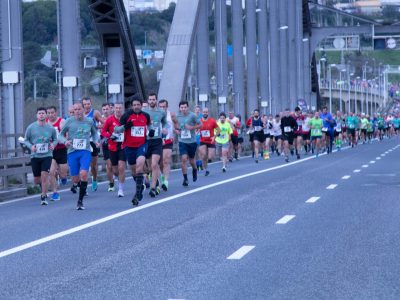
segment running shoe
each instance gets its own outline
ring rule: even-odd
[[[192,170],[193,182],[195,182],[197,181],[197,169],[194,169]]]
[[[108,192],[114,192],[115,191],[115,187],[114,184],[110,183],[109,185]]]
[[[188,186],[189,184],[188,185],[188,180],[186,179],[184,179],[182,185],[184,186]]]
[[[97,191],[98,185],[97,181],[95,180],[93,180],[92,183],[92,191]]]
[[[60,200],[60,196],[58,192],[54,192],[51,197],[51,201],[59,201]]]
[[[205,176],[209,176],[210,172],[207,170],[206,169]]]
[[[124,193],[122,189],[119,189],[118,192],[118,197],[124,197]]]
[[[285,156],[285,162],[289,162],[289,157],[287,156]]]
[[[48,199],[47,195],[41,195],[41,205],[46,206],[44,205],[48,205],[47,197]]]
[[[62,178],[61,181],[61,185],[64,185],[64,187],[67,183],[67,178]]]
[[[222,172],[225,173],[226,171],[226,167],[222,167]]]
[[[168,189],[168,181],[166,180],[164,180],[161,186],[164,191],[167,191]]]
[[[136,195],[135,195],[132,200],[132,205],[134,206],[138,206],[139,204],[139,200]]]
[[[71,189],[70,189],[72,193],[76,194],[78,190],[77,188],[79,187],[76,185],[72,185]]]
[[[155,188],[151,188],[149,193],[150,197],[154,198],[155,196],[156,198],[157,192],[156,194],[156,189]]]
[[[85,208],[83,204],[83,200],[78,200],[77,204],[77,208],[75,209],[80,210],[84,210]]]

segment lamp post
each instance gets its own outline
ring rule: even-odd
[[[355,114],[359,113],[358,112],[357,96],[357,86],[358,80],[361,78],[358,76],[356,77],[355,92]],[[362,106],[361,109],[362,111]]]
[[[339,73],[339,109],[341,113],[342,111],[342,84],[343,86],[342,77],[342,72],[346,72],[346,69],[341,69]]]
[[[332,67],[336,67],[336,64],[330,64],[328,65],[329,69],[329,111],[332,112],[332,75],[331,73]]]
[[[352,112],[351,111],[351,83],[350,85],[351,76],[352,76],[355,74],[353,73],[348,72],[348,113]]]

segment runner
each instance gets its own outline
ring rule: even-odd
[[[264,145],[264,151],[263,156],[265,160],[268,160],[269,158],[269,151],[271,143],[271,131],[273,126],[272,123],[272,116],[270,116],[270,119],[267,115],[263,115],[262,122],[263,120],[263,124],[264,140],[265,138]]]
[[[124,111],[124,105],[121,103],[115,103],[114,108],[114,114],[108,117],[105,122],[101,132],[102,136],[108,140],[107,146],[108,146],[109,155],[110,159],[109,159],[112,166],[112,174],[118,177],[118,197],[124,197],[124,190],[126,158],[125,153],[122,144],[124,141],[124,133],[114,133],[114,127],[121,126],[120,119]],[[111,187],[115,187],[110,182],[110,186],[108,190],[109,192]]]
[[[67,150],[64,144],[57,144],[53,151],[53,157],[50,170],[50,183],[53,193],[51,197],[51,201],[56,201],[60,200],[60,195],[57,191],[57,187],[58,183],[57,176],[59,176],[62,185],[67,185],[67,175],[68,171],[67,158]],[[57,135],[57,139],[61,129],[65,124],[65,120],[62,118],[57,116],[57,110],[55,106],[51,106],[47,108],[47,116],[48,118],[47,123],[55,128]]]
[[[94,121],[84,116],[84,109],[82,103],[74,103],[74,118],[69,118],[59,134],[58,141],[64,144],[68,149],[68,163],[73,183],[71,190],[73,193],[77,193],[77,189],[79,184],[79,195],[77,205],[77,210],[84,210],[83,199],[86,194],[86,192],[88,181],[88,174],[91,161],[90,142],[92,140],[95,146],[99,147],[99,136]]]
[[[300,155],[301,149],[303,145],[303,132],[302,127],[304,123],[304,119],[305,119],[303,115],[300,107],[296,107],[295,109],[294,118],[297,123],[297,130],[294,131],[294,142],[296,150],[296,153],[297,159],[300,159]]]
[[[312,119],[309,121],[309,125],[311,129],[311,141],[312,143],[316,153],[316,157],[320,156],[319,155],[321,139],[322,139],[322,134],[323,122],[320,118],[320,113],[317,111]]]
[[[219,132],[219,128],[215,119],[209,117],[209,111],[206,106],[203,110],[201,121],[202,125],[199,131],[201,136],[200,137],[199,155],[202,161],[202,165],[205,172],[205,176],[208,176],[210,173],[208,169],[208,161],[214,159],[216,150],[214,131],[216,131],[217,136]]]
[[[173,131],[177,122],[176,116],[174,112],[170,112],[168,109],[168,101],[164,99],[159,101],[159,107],[165,111],[166,115],[167,125],[167,129],[168,133],[163,136],[163,147],[162,162],[161,166],[162,173],[160,177],[161,183],[161,188],[165,191],[167,191],[169,186],[169,180],[171,165],[172,158],[172,154],[174,139],[174,135]]]
[[[305,150],[305,154],[308,155],[311,150],[311,136],[309,124],[310,120],[312,119],[314,115],[312,112],[308,112],[305,117],[302,127],[302,133],[304,146]]]
[[[298,130],[298,126],[296,121],[290,114],[290,110],[287,108],[284,113],[284,115],[281,119],[281,129],[283,133],[283,144],[284,148],[285,160],[287,162],[289,162],[289,148],[293,145],[294,137],[294,132]],[[299,154],[298,156],[298,160],[300,158]]]
[[[332,116],[328,111],[326,106],[325,105],[322,109],[322,113],[320,114],[320,118],[321,118],[323,122],[322,135],[322,142],[325,147],[326,145],[327,152],[328,154],[332,152],[333,143],[334,137],[334,128],[335,126],[334,121]]]
[[[150,166],[152,175],[151,179],[150,190],[149,195],[153,198],[160,193],[159,185],[160,171],[160,160],[162,159],[163,149],[163,144],[162,135],[166,135],[168,133],[167,126],[166,114],[164,110],[158,108],[157,103],[157,95],[154,93],[150,93],[148,97],[148,101],[149,107],[142,111],[146,113],[150,116],[151,125],[149,126],[148,139],[148,147],[146,157],[148,166]]]
[[[46,123],[46,109],[43,107],[39,107],[36,114],[37,120],[33,123],[30,124],[26,130],[24,143],[31,151],[31,165],[34,178],[34,183],[41,187],[41,205],[48,205],[47,196],[49,178],[48,177],[52,162],[53,150],[57,144],[57,134],[55,128]]]
[[[179,113],[177,116],[177,120],[178,122],[175,126],[175,132],[178,136],[179,146],[179,151],[181,158],[181,163],[182,173],[184,178],[183,182],[183,186],[188,186],[187,167],[187,163],[188,159],[192,168],[193,182],[197,181],[197,168],[195,160],[196,152],[197,148],[196,137],[196,130],[201,128],[201,122],[194,113],[189,111],[189,105],[187,101],[181,101],[179,104]]]
[[[335,119],[336,127],[335,125],[334,130],[335,144],[338,151],[341,151],[343,136],[342,134],[343,130],[343,119],[340,111],[337,111],[337,113],[334,119]]]
[[[350,143],[352,148],[357,144],[356,133],[356,128],[358,121],[358,120],[352,111],[350,114],[347,118],[346,121],[348,134],[349,140]]]
[[[272,123],[272,127],[271,134],[273,136],[273,140],[274,146],[277,156],[280,156],[282,151],[282,139],[281,121],[280,116],[281,115],[277,114],[274,119]]]
[[[365,144],[367,140],[367,130],[369,122],[365,114],[362,114],[361,125],[361,139],[363,140],[362,143]]]
[[[232,162],[233,158],[238,159],[238,128],[240,131],[241,125],[239,119],[235,116],[233,111],[228,112],[228,118],[227,120],[231,126],[232,130],[232,135],[230,140],[230,144],[228,156],[229,156],[229,161]]]
[[[238,154],[236,160],[239,160],[241,157],[242,150],[242,146],[244,142],[244,135],[246,131],[246,126],[241,120],[241,115],[239,114],[238,113],[237,117],[239,121],[241,127],[239,128],[237,128],[238,136],[238,143],[237,152]]]
[[[90,97],[83,97],[82,102],[84,110],[85,117],[92,119],[92,120],[94,124],[97,129],[101,129],[103,122],[104,124],[104,120],[102,117],[100,112],[99,111],[92,108],[92,101]],[[90,168],[92,175],[92,191],[96,191],[98,186],[97,179],[98,168],[97,164],[97,160],[100,150],[93,141],[90,141],[92,159]]]
[[[146,159],[146,154],[148,146],[146,136],[147,136],[148,128],[151,124],[150,116],[146,113],[142,111],[142,101],[138,99],[134,99],[132,102],[132,107],[125,112],[120,119],[121,126],[114,127],[114,133],[124,133],[124,141],[122,145],[125,151],[126,159],[131,167],[134,180],[136,184],[136,192],[131,202],[136,207],[143,198],[144,182],[144,178],[143,174],[144,170],[144,166]]]
[[[219,128],[215,130],[216,132],[216,137],[215,139],[218,152],[221,150],[222,164],[222,172],[226,172],[230,142],[232,133],[232,128],[230,123],[226,121],[226,115],[223,111],[219,115],[219,120],[217,123],[218,127]]]
[[[251,125],[250,129],[253,133],[254,150],[254,154],[255,162],[258,163],[259,161],[258,162],[259,149],[260,145],[263,145],[264,141],[264,135],[263,126],[264,126],[259,114],[259,110],[255,109],[253,112],[253,116],[251,120]]]
[[[247,134],[249,134],[249,140],[251,145],[252,153],[252,157],[253,159],[255,155],[254,138],[254,129],[252,127],[252,120],[254,115],[253,112],[252,112],[249,118],[246,122],[246,128],[248,129]]]
[[[115,191],[115,184],[113,175],[113,171],[112,164],[110,158],[110,154],[108,144],[108,139],[104,137],[101,133],[101,130],[99,130],[100,137],[101,143],[101,147],[103,154],[103,159],[106,163],[106,172],[109,183],[108,192],[112,192]],[[114,115],[113,114],[110,103],[103,103],[102,106],[102,114],[101,116],[104,121],[110,116]],[[101,127],[102,130],[103,125],[102,123],[98,128]]]

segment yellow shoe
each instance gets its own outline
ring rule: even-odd
[[[264,157],[263,155],[264,159],[264,160],[268,160],[269,158],[269,152],[264,152]]]

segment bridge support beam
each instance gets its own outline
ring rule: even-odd
[[[109,47],[105,49],[107,53],[108,75],[107,82],[108,80],[108,94],[112,103],[124,103],[124,78],[123,74],[124,64],[123,66],[124,58],[124,49],[121,47]]]
[[[270,90],[269,73],[270,68],[269,63],[270,58],[268,46],[269,42],[268,29],[268,22],[267,17],[268,13],[267,8],[268,10],[267,0],[258,0],[258,34],[259,56],[259,64],[258,68],[259,72],[259,85],[261,102],[261,106],[264,113],[267,113],[267,105],[270,106]]]
[[[2,137],[0,140],[0,157],[3,157],[3,151],[16,149],[16,138],[12,135],[24,133],[24,87],[23,64],[22,35],[22,5],[21,1],[3,0],[0,3],[0,70],[1,74],[0,97],[0,133]],[[4,135],[10,135],[7,139]]]
[[[270,41],[270,51],[271,59],[270,70],[271,90],[272,100],[271,98],[272,106],[272,113],[275,114],[282,110],[281,96],[281,92],[280,69],[280,59],[279,36],[279,31],[278,33],[279,23],[278,18],[279,0],[270,0],[269,5],[269,19]]]

